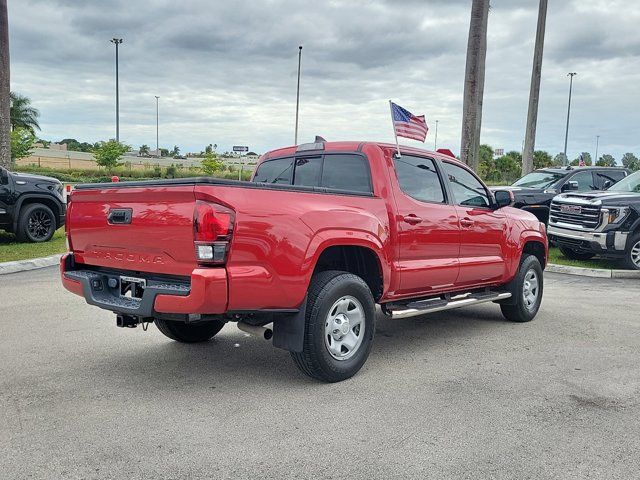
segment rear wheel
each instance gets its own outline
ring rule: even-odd
[[[560,246],[559,248],[562,254],[566,257],[573,260],[582,260],[582,261],[591,259],[596,255],[588,252],[583,252],[572,249],[564,246]]]
[[[510,303],[505,303],[501,304],[501,310],[506,319],[516,322],[527,322],[532,320],[536,315],[540,307],[542,299],[544,282],[542,266],[536,256],[530,255],[525,255],[522,260],[517,274],[509,286],[512,296]]]
[[[359,276],[339,271],[325,271],[314,276],[309,289],[306,310],[304,342],[302,352],[291,352],[292,357],[300,370],[311,377],[328,382],[336,382],[344,380],[356,374],[364,364],[371,350],[375,327],[375,303],[369,287]]]
[[[20,213],[16,235],[19,241],[24,242],[45,242],[51,239],[56,229],[56,219],[51,209],[43,204],[35,203],[26,206]]]
[[[624,267],[635,270],[640,270],[640,233],[631,237],[627,244],[627,249],[625,252],[624,263]]]
[[[185,322],[156,319],[154,321],[159,331],[169,338],[176,341],[184,343],[195,343],[207,341],[216,335],[224,326],[226,322],[222,320],[211,320],[195,323],[185,323]]]

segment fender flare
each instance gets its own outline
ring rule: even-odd
[[[302,270],[306,284],[309,285],[314,270],[321,255],[327,248],[344,246],[363,247],[372,251],[376,256],[382,276],[383,293],[387,291],[390,285],[391,277],[391,260],[387,258],[383,241],[379,238],[367,232],[359,230],[333,229],[328,229],[319,232],[312,238],[305,254],[305,260],[303,261]]]

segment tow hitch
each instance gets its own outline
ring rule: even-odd
[[[153,321],[152,319],[143,318],[135,316],[128,315],[122,314],[116,314],[116,323],[117,327],[125,328],[136,328],[140,323],[144,331],[147,331],[149,323]]]

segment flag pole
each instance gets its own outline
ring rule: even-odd
[[[397,133],[395,127],[393,112],[392,102],[393,101],[389,100],[390,111],[392,123],[393,130],[394,132],[395,140],[397,148],[397,155],[399,159],[401,157]]]

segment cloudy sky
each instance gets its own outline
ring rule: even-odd
[[[241,143],[258,152],[293,143],[298,44],[303,45],[300,127],[300,141],[310,141],[318,133],[330,140],[393,140],[387,99],[391,99],[417,114],[425,114],[431,128],[426,145],[433,149],[435,121],[439,120],[438,145],[459,152],[464,69],[471,0],[316,0],[254,0],[250,1],[212,0],[9,0],[9,13],[12,90],[28,96],[41,112],[42,138],[54,140],[69,137],[91,142],[114,137],[114,47],[108,40],[115,36],[125,38],[120,50],[121,140],[136,147],[145,143],[155,148],[155,94],[160,96],[160,144],[165,147],[180,146],[183,152],[201,150],[209,143],[217,143],[219,152]],[[636,0],[549,0],[536,147],[555,154],[563,149],[569,79],[566,72],[575,71],[568,155],[572,159],[581,151],[594,152],[596,135],[600,135],[600,153],[611,153],[619,159],[628,150],[640,155],[640,3]],[[538,0],[491,0],[482,139],[496,148],[521,150],[524,135]]]

